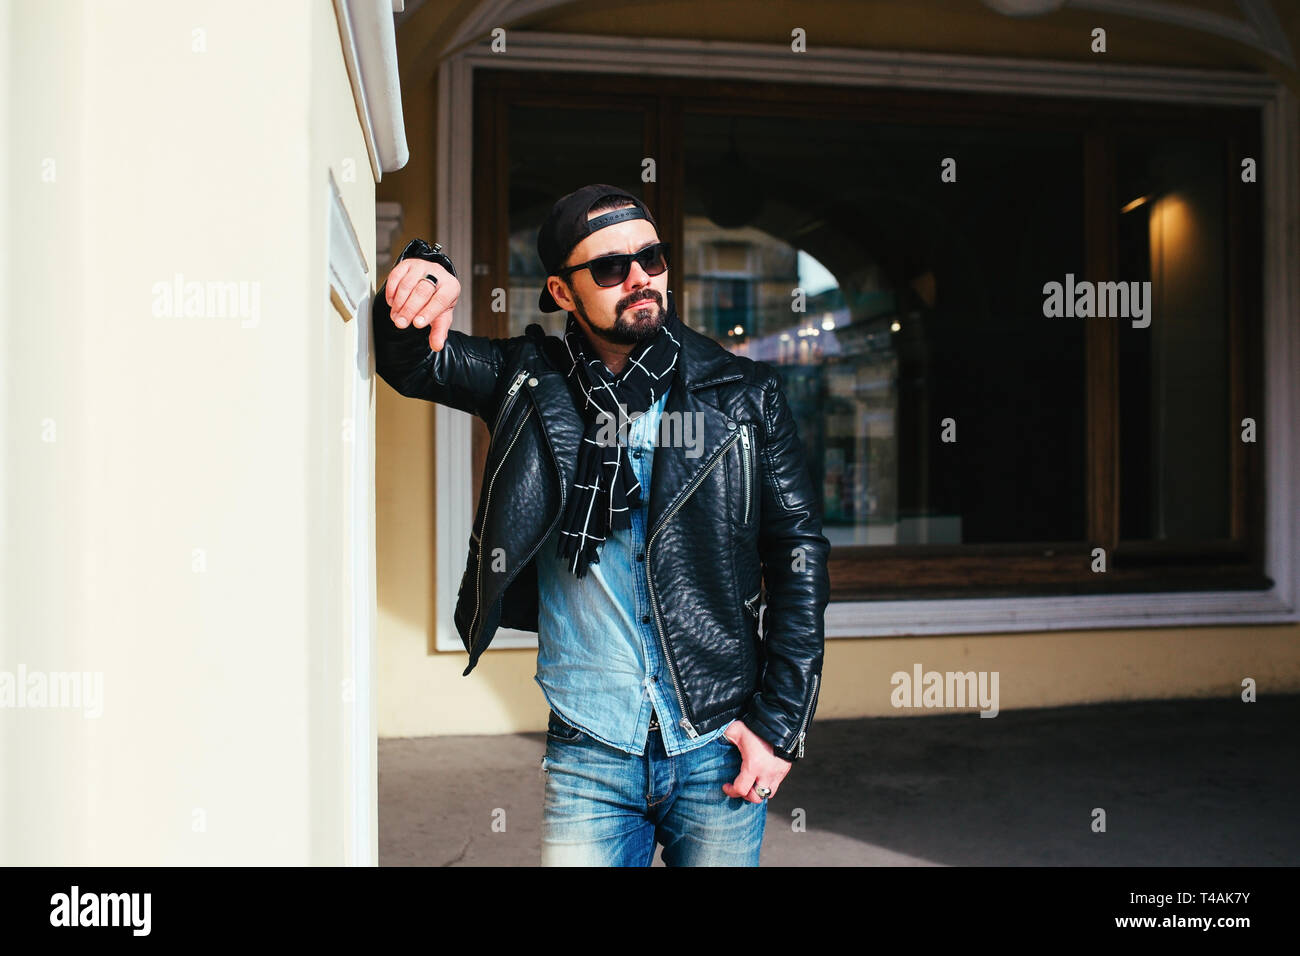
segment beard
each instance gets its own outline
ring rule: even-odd
[[[585,322],[588,334],[596,336],[611,344],[634,345],[644,341],[657,333],[667,320],[667,312],[662,306],[662,295],[656,290],[644,288],[620,303],[613,328],[599,327],[592,323],[581,299],[574,290],[573,295],[577,312]],[[644,301],[635,301],[642,297]]]

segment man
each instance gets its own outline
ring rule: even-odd
[[[538,631],[537,680],[549,704],[543,837],[543,864],[649,865],[659,842],[666,865],[757,865],[769,800],[802,753],[821,678],[829,549],[798,435],[774,368],[733,354],[680,322],[669,289],[668,251],[645,204],[617,187],[596,183],[558,199],[538,234],[538,252],[548,273],[538,308],[569,313],[563,337],[548,336],[534,323],[523,336],[494,340],[449,329],[460,286],[447,256],[414,239],[390,274],[374,308],[377,373],[402,394],[446,404],[482,417],[491,430],[491,442],[455,619],[473,668],[499,625]],[[769,599],[759,627],[762,583]]]

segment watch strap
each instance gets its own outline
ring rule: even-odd
[[[442,252],[440,244],[435,243],[431,246],[421,238],[415,238],[409,242],[396,261],[400,262],[408,258],[418,257],[426,261],[435,262],[442,265],[452,276],[458,278],[457,273],[451,259],[446,254]]]

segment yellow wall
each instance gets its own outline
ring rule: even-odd
[[[1300,626],[1223,628],[1215,627],[1064,631],[1030,634],[828,640],[817,716],[821,719],[932,712],[893,709],[889,676],[920,662],[926,670],[997,670],[1002,709],[1179,696],[1237,696],[1242,678],[1254,677],[1262,695],[1300,690]],[[463,568],[466,553],[434,555],[433,405],[402,398],[380,381],[377,399],[377,520],[381,736],[498,733],[544,730],[547,707],[534,681],[535,650],[490,650],[470,677],[462,677],[465,652],[432,652],[435,559]],[[1261,54],[1214,37],[1142,21],[1069,11],[1041,21],[1007,19],[970,0],[766,4],[729,0],[640,3],[574,3],[530,20],[520,29],[782,42],[794,24],[836,46],[1087,60],[1086,38],[1093,24],[1107,26],[1113,58],[1122,62],[1269,70],[1295,87],[1295,71],[1279,70]],[[435,143],[437,52],[456,21],[472,4],[427,4],[398,32],[411,164],[379,185],[379,198],[402,203],[406,218],[392,252],[413,235],[432,239],[434,173],[454,144]],[[1300,54],[1300,14],[1283,15],[1294,48]],[[1233,3],[1202,0],[1201,8],[1235,16]],[[458,263],[467,260],[465,251],[449,250]],[[808,745],[816,747],[815,726]]]
[[[0,98],[7,107],[2,261],[11,264],[3,327],[5,535],[0,668],[103,672],[103,716],[53,709],[0,712],[0,864],[337,864],[346,861],[348,755],[341,683],[351,624],[352,583],[347,538],[350,446],[339,438],[355,377],[355,329],[327,305],[326,170],[334,170],[364,250],[374,250],[373,182],[330,0],[83,0],[3,0]],[[257,283],[258,317],[156,316],[154,287],[179,272],[188,280]]]

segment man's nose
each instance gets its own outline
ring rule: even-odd
[[[650,277],[638,261],[632,260],[627,281],[629,287],[629,291],[641,288],[650,283]]]

